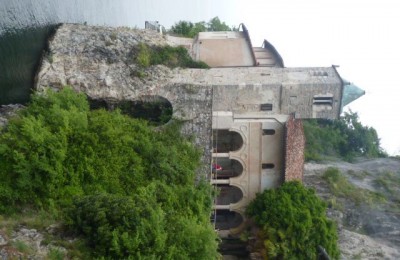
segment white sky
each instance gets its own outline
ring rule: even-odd
[[[155,16],[153,20],[159,20],[161,24],[168,27],[178,20],[189,20],[195,22],[203,20],[207,21],[212,17],[217,16],[229,25],[237,25],[243,22],[248,28],[254,46],[260,46],[264,38],[272,43],[281,55],[286,67],[298,67],[317,66],[328,67],[334,64],[340,66],[338,70],[342,77],[360,87],[366,91],[366,95],[345,107],[358,113],[362,124],[375,127],[381,140],[382,147],[390,154],[400,154],[400,124],[397,104],[400,104],[400,72],[397,67],[400,57],[400,1],[390,0],[375,1],[371,0],[238,0],[178,0],[161,2],[153,1],[151,14]]]
[[[277,49],[281,55],[287,67],[306,66],[323,66],[340,65],[339,72],[343,77],[366,91],[366,95],[345,107],[359,114],[362,123],[375,128],[381,138],[381,143],[384,149],[391,154],[400,154],[400,126],[399,115],[400,109],[395,105],[400,104],[400,73],[398,65],[400,61],[400,1],[339,0],[275,1],[261,1],[236,1],[236,10],[232,10],[232,14],[226,14],[226,18],[220,15],[221,19],[236,24],[241,20],[248,28],[254,45],[260,45],[264,38],[271,42]]]

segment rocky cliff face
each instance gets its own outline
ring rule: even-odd
[[[399,202],[400,196],[400,159],[380,158],[379,159],[361,160],[355,163],[339,162],[331,162],[323,164],[309,163],[305,165],[304,181],[305,185],[315,188],[319,196],[329,202],[328,216],[337,222],[339,229],[339,240],[342,257],[344,259],[400,259],[400,206]],[[324,173],[329,167],[333,167],[337,168],[350,184],[347,189],[353,189],[354,193],[349,193],[345,196],[333,192],[331,188],[324,177]],[[371,195],[379,200],[371,200]]]
[[[19,104],[12,104],[10,105],[4,105],[0,106],[0,129],[6,125],[9,119],[10,118],[16,115],[17,111],[22,108],[23,108],[23,106]]]

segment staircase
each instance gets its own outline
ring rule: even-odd
[[[272,67],[273,67],[276,65],[276,61],[274,57],[270,51],[269,50],[262,47],[253,47],[253,53],[254,51],[257,66]]]

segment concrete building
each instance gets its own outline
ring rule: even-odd
[[[245,209],[257,194],[264,190],[278,187],[286,180],[302,180],[303,173],[305,140],[301,118],[316,118],[335,119],[339,118],[343,106],[364,94],[362,90],[342,79],[338,73],[335,66],[322,68],[284,68],[283,59],[274,47],[266,39],[261,47],[253,47],[246,27],[241,25],[243,30],[239,32],[200,32],[189,49],[194,59],[204,61],[213,68],[200,78],[213,85],[212,127],[213,131],[212,142],[212,169],[211,182],[220,191],[215,199],[213,221],[221,237],[235,236],[241,233],[246,226]]]

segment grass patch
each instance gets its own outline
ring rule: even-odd
[[[374,184],[377,188],[382,190],[386,193],[388,194],[389,198],[396,202],[400,202],[400,175],[398,172],[397,174],[389,171],[382,173],[378,178],[374,180]]]
[[[20,252],[24,254],[31,254],[33,251],[33,249],[23,241],[18,240],[11,243],[12,247],[19,251]]]
[[[57,248],[52,247],[52,249],[51,247],[47,256],[48,259],[51,260],[63,260],[65,256],[65,253],[61,250]]]
[[[184,68],[210,68],[206,63],[199,61],[194,61],[190,56],[188,52],[184,47],[160,46],[151,46],[141,43],[137,45],[135,52],[136,56],[134,60],[138,66],[142,69],[146,68],[153,65],[157,65],[161,64],[171,68],[181,67]]]
[[[336,168],[329,167],[326,171],[323,176],[323,178],[328,184],[331,191],[335,196],[349,199],[358,205],[364,203],[369,205],[373,205],[379,203],[386,202],[386,198],[382,194],[357,187],[348,181],[346,177],[342,175],[340,171]]]
[[[364,180],[366,177],[370,175],[371,174],[366,171],[362,171],[362,172],[359,171],[349,170],[348,169],[347,174],[352,176],[360,180]]]

